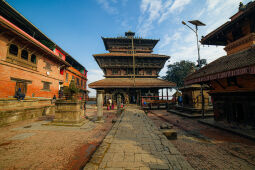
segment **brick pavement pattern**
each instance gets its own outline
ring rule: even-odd
[[[159,127],[165,122],[172,124],[174,129],[178,132],[178,140],[172,140],[171,142],[187,160],[194,169],[201,170],[201,169],[206,170],[255,170],[255,141],[250,140],[229,132],[206,125],[200,123],[195,119],[186,118],[181,116],[170,113],[165,110],[154,110],[148,113],[148,117]]]
[[[116,110],[112,110],[110,111],[104,110],[104,118],[105,122],[100,124],[92,122],[89,122],[81,127],[50,126],[46,126],[40,125],[46,121],[38,121],[45,118],[43,118],[28,120],[14,123],[4,127],[0,127],[0,170],[7,170],[20,169],[24,170],[30,169],[57,170],[61,169],[76,170],[85,165],[96,148],[103,140],[112,127],[112,119],[114,119],[116,114]],[[86,115],[90,117],[96,116],[96,108],[86,109]]]
[[[115,124],[100,146],[97,150],[93,155],[90,161],[85,166],[84,170],[101,169],[169,169],[193,169],[190,165],[186,160],[175,147],[174,145],[170,143],[164,135],[159,130],[150,119],[142,111],[130,106],[126,107],[124,111]]]

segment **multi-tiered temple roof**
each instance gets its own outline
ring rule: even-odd
[[[156,85],[160,87],[160,85],[170,87],[176,86],[171,82],[167,82],[157,78],[160,71],[164,66],[165,62],[170,58],[169,56],[156,54],[152,54],[153,49],[159,40],[151,39],[146,39],[135,37],[135,32],[130,32],[126,32],[124,37],[106,38],[102,37],[105,47],[105,49],[109,51],[109,53],[95,54],[93,55],[100,68],[104,71],[104,75],[107,79],[101,80],[90,84],[89,86],[93,88],[100,87],[106,87],[106,84],[110,84],[109,86],[113,87],[115,83],[118,87],[122,86],[118,83],[125,84],[125,87],[133,86],[131,82],[134,82],[130,79],[135,76],[136,82],[136,87],[140,86],[141,87],[151,87]],[[150,78],[150,80],[148,79],[145,80],[144,78]],[[135,69],[135,74],[133,73]],[[110,78],[113,80],[108,79]],[[115,79],[118,78],[119,80]]]
[[[134,49],[136,52],[143,53],[149,53],[153,52],[153,49],[158,42],[160,40],[150,39],[145,39],[137,37],[134,37],[134,33],[132,32],[126,32],[125,37],[107,38],[102,37],[105,47],[105,49],[109,51],[110,52],[124,52],[132,50],[132,40],[133,42]]]

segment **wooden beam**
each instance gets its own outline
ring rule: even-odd
[[[16,38],[15,36],[13,39],[12,37],[12,39],[8,41],[7,45],[9,46]]]
[[[162,89],[162,101],[163,99],[163,87]]]
[[[253,14],[250,18],[250,32],[253,32],[254,34],[255,30],[255,20],[254,22],[255,18],[255,14]]]
[[[225,87],[217,80],[215,80],[217,84],[219,84],[221,88],[225,89],[227,87]]]
[[[5,34],[7,31],[1,31],[0,34],[0,36]]]

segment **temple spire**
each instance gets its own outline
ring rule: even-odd
[[[130,38],[134,37],[135,33],[136,32],[131,32],[130,30],[127,32],[125,32],[125,36],[129,38]]]

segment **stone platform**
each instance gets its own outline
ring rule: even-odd
[[[83,170],[102,169],[193,169],[187,161],[174,146],[162,133],[154,124],[145,114],[142,110],[129,106],[125,108],[122,114],[117,121],[100,146],[97,150],[93,155],[89,163],[88,162]]]
[[[255,140],[255,128],[254,130],[251,126],[250,128],[244,127],[240,128],[242,127],[232,127],[230,124],[226,123],[222,122],[224,121],[216,121],[212,118],[208,119],[204,119],[198,120],[198,122],[211,126],[217,128],[233,133],[250,139],[253,140]]]
[[[180,111],[172,109],[169,109],[168,112],[179,115],[184,117],[193,118],[201,118],[202,116],[202,114],[200,113],[191,113],[193,114],[182,111]],[[207,117],[213,117],[214,115],[214,113],[205,113],[204,116]]]

